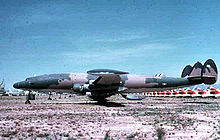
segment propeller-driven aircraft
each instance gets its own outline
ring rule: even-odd
[[[5,94],[6,93],[5,88],[5,87],[4,78],[0,84],[0,94]]]
[[[217,81],[218,74],[216,65],[213,60],[209,59],[202,65],[199,61],[193,66],[187,65],[184,69],[182,73],[181,78],[168,77],[162,76],[152,76],[136,75],[132,75],[127,72],[115,70],[107,69],[98,69],[87,71],[87,73],[74,73],[54,74],[44,75],[27,78],[25,81],[18,82],[13,85],[14,88],[32,91],[41,91],[58,92],[79,94],[84,95],[88,95],[92,99],[98,101],[102,101],[106,98],[116,94],[120,94],[125,95],[128,93],[133,93],[150,92],[170,90],[180,88],[186,87],[203,83],[208,85],[213,84]],[[132,99],[132,96],[122,96],[128,99]]]

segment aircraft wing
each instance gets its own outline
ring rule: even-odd
[[[119,85],[121,80],[120,75],[123,74],[128,74],[128,72],[118,71],[119,70],[103,69],[95,69],[93,70],[87,71],[87,73],[93,75],[98,76],[98,78],[91,84],[96,85]]]
[[[119,85],[120,84],[120,80],[121,80],[120,76],[115,74],[106,74],[104,75],[99,75],[97,79],[91,84],[96,85]]]
[[[119,70],[103,69],[94,69],[96,70],[91,70],[87,72],[88,74],[92,75],[97,76],[96,80],[91,83],[89,87],[95,89],[102,89],[115,90],[119,91],[126,90],[122,87],[120,87],[121,78],[120,75],[124,74],[128,74],[128,72],[118,71]]]

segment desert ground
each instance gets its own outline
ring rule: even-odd
[[[147,139],[197,139],[205,140],[208,139],[220,139],[220,99],[210,98],[180,98],[158,97],[147,97],[146,99],[139,101],[132,101],[126,100],[119,95],[111,96],[106,103],[100,104],[94,101],[90,101],[87,97],[81,96],[65,97],[63,94],[61,100],[58,95],[53,96],[53,100],[48,100],[48,95],[37,95],[36,100],[32,100],[30,104],[24,104],[26,96],[0,96],[0,139],[66,139],[70,140],[77,139]]]

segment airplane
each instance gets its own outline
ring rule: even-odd
[[[0,95],[5,95],[6,91],[5,92],[5,87],[4,78],[0,84]]]
[[[212,87],[207,91],[210,91],[208,92],[216,98],[218,98],[220,94],[219,90],[218,90],[213,87]]]
[[[202,97],[205,98],[214,98],[214,95],[212,94],[210,94],[210,90],[208,89],[204,90],[203,91]]]
[[[203,97],[206,93],[207,92],[199,88],[198,89],[198,94],[202,96]]]
[[[165,96],[166,94],[166,92],[164,91],[162,91],[160,92],[162,96]]]
[[[169,97],[172,95],[172,92],[168,90],[166,92],[166,96]]]
[[[220,96],[220,90],[218,89],[216,89],[216,93],[215,98],[219,98]]]
[[[53,74],[45,75],[30,77],[24,80],[25,81],[18,82],[13,85],[14,88],[33,91],[40,91],[59,92],[72,93],[76,94],[85,95],[96,101],[101,102],[105,100],[106,98],[116,94],[135,93],[163,91],[186,87],[187,87],[204,83],[209,85],[213,84],[217,81],[218,75],[217,68],[215,63],[212,59],[208,59],[203,65],[199,62],[195,63],[193,67],[188,64],[183,70],[180,78],[168,77],[161,75],[152,76],[138,75],[132,75],[127,72],[115,70],[107,69],[97,69],[91,70],[86,73],[73,73]]]
[[[13,91],[9,88],[6,92],[7,95],[16,96],[20,95],[25,94],[25,92],[21,90],[15,90]]]
[[[205,90],[200,89],[199,88],[198,93],[202,95],[203,98],[218,98],[219,97],[219,93],[220,93],[218,90],[213,87],[209,87]]]
[[[178,94],[179,94],[177,90],[172,90],[172,93],[173,97],[178,96]]]
[[[176,97],[188,97],[187,92],[186,94],[186,89],[179,89],[178,92],[178,96]]]
[[[189,97],[203,97],[201,96],[203,95],[199,94],[199,90],[196,86],[192,89],[188,89],[187,92],[187,94],[191,96]]]

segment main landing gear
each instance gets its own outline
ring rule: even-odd
[[[32,93],[32,91],[28,91],[28,96],[27,94],[25,104],[31,104],[30,100],[35,100],[35,94]]]
[[[48,100],[52,100],[51,95],[52,95],[50,91],[49,94]]]

